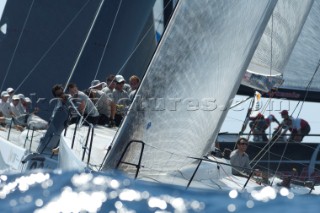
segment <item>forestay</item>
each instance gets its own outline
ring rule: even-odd
[[[167,29],[151,62],[128,114],[115,138],[113,146],[103,166],[103,170],[116,168],[123,152],[131,140],[143,141],[145,145],[141,154],[142,143],[133,143],[124,155],[122,162],[138,164],[140,155],[142,155],[139,177],[150,177],[149,175],[157,175],[179,170],[182,167],[195,161],[189,157],[202,157],[208,150],[218,133],[225,117],[229,106],[240,84],[241,79],[246,69],[277,1],[265,0],[258,3],[254,0],[225,1],[209,1],[179,1]],[[137,167],[126,164],[120,164],[120,169],[128,173],[135,172]]]

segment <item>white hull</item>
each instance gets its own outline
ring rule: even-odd
[[[31,131],[25,130],[21,132],[13,128],[10,130],[7,128],[5,128],[0,131],[0,173],[17,173],[23,171],[25,165],[21,162],[23,158],[31,152],[35,152],[38,146],[40,139],[44,133],[44,131],[35,131],[33,134],[33,138],[31,142],[31,137],[32,133]]]
[[[265,185],[258,183],[255,179],[250,179],[247,183],[247,178],[243,177],[235,176],[231,174],[231,167],[227,165],[229,161],[223,158],[208,157],[215,162],[203,161],[194,176],[194,174],[197,164],[189,165],[175,172],[164,174],[158,174],[156,179],[162,183],[179,185],[185,187],[219,190],[245,190],[249,191],[262,189]],[[75,125],[70,125],[65,136],[64,131],[60,139],[59,152],[58,168],[64,170],[83,170],[87,169],[99,171],[109,147],[117,130],[116,128],[109,128],[100,126],[96,126],[94,130],[94,137],[89,163],[88,161],[90,141],[90,136],[87,145],[87,150],[83,158],[83,154],[88,132],[88,127],[84,126],[77,128],[74,141],[73,148],[71,148],[74,135]],[[10,136],[11,142],[6,139],[8,131],[0,131],[0,173],[17,173],[22,171],[26,168],[20,161],[31,152],[35,152],[38,146],[40,138],[44,135],[45,131],[35,131],[30,151],[29,149],[30,145],[31,131],[29,133],[26,141],[27,131],[21,132],[12,129]],[[308,194],[311,188],[296,185],[291,185],[290,191],[299,194]],[[146,176],[138,176],[138,179],[155,182],[155,179],[152,175]],[[282,181],[276,177],[273,181],[274,189],[279,190],[283,188],[276,185]],[[315,187],[311,194],[320,194],[320,187]]]
[[[255,179],[248,180],[246,177],[240,177],[231,174],[230,162],[223,158],[208,157],[215,162],[203,161],[195,175],[194,172],[197,166],[196,164],[186,166],[175,172],[164,174],[158,174],[156,178],[152,175],[148,175],[142,176],[138,174],[137,179],[154,182],[159,182],[169,184],[179,185],[187,188],[188,184],[192,188],[197,188],[219,190],[245,190],[250,191],[263,189],[266,185],[260,183]],[[89,168],[98,171],[105,157],[108,148],[112,141],[117,129],[113,129],[97,126],[94,131],[94,137],[91,155],[89,163],[88,162],[88,149],[85,155],[83,162],[82,160],[84,147],[88,131],[88,127],[82,127],[77,129],[77,133],[74,141],[73,150],[71,148],[74,130],[74,124],[68,128],[66,136],[62,136],[60,141],[59,160],[59,167],[64,170],[82,170]],[[291,189],[292,192],[299,194],[307,194],[310,192],[310,188],[291,184]],[[282,182],[282,180],[278,178],[270,178],[269,182],[273,181],[273,188],[277,191],[284,187],[276,185]],[[320,194],[320,188],[315,186],[315,190],[310,193],[315,194]],[[89,143],[88,141],[87,147],[89,147]],[[188,181],[192,179],[190,183]]]
[[[87,143],[85,155],[84,153],[84,149],[86,142],[89,129],[87,126],[83,126],[77,129],[77,133],[75,136],[73,148],[71,148],[72,144],[75,127],[75,124],[68,127],[66,136],[62,135],[60,140],[59,153],[59,168],[66,170],[82,170],[88,167],[88,168],[96,171],[100,168],[108,148],[112,141],[117,129],[113,128],[109,128],[101,126],[96,126],[94,129],[94,138],[89,162],[88,162],[91,134]]]

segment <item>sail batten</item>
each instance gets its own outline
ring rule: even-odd
[[[159,175],[178,170],[188,164],[194,162],[193,157],[202,157],[209,149],[219,130],[226,115],[226,110],[230,105],[240,84],[241,78],[250,62],[256,47],[277,1],[262,1],[258,4],[254,1],[179,1],[171,20],[147,71],[128,114],[115,138],[113,146],[104,164],[103,169],[116,168],[126,146],[133,140],[143,141],[145,145],[142,153],[142,147],[140,143],[132,143],[121,161],[131,164],[138,164],[141,153],[142,154],[139,176]],[[120,165],[122,170],[128,173],[134,172],[136,168],[127,165]]]

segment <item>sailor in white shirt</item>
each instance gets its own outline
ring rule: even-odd
[[[1,94],[0,109],[1,113],[2,111],[3,116],[7,118],[11,118],[12,116],[12,114],[10,108],[10,103],[8,101],[9,97],[10,97],[8,93],[5,91],[4,90]]]
[[[27,113],[23,112],[23,111],[20,106],[20,97],[18,95],[14,95],[12,98],[12,100],[10,104],[10,109],[14,116],[15,117],[19,117]]]

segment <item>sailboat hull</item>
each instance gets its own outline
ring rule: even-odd
[[[269,145],[264,142],[251,142],[247,150],[249,156],[252,161],[251,164],[256,169],[263,171],[268,171],[272,173],[275,173],[281,176],[293,176],[297,179],[302,181],[310,179],[320,183],[320,156],[317,152],[318,143],[295,143],[277,142]],[[219,148],[222,152],[225,150],[233,150],[235,145],[235,141],[231,142],[224,141],[218,143]],[[309,165],[314,164],[314,167],[311,172],[309,166]]]

